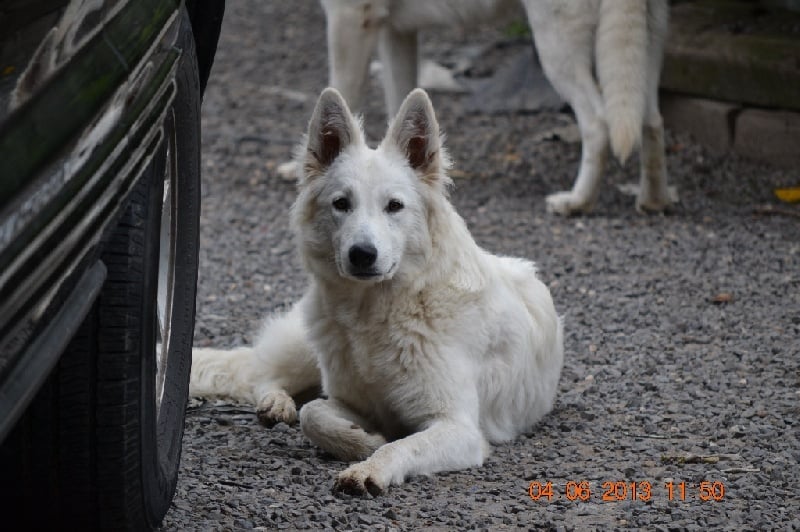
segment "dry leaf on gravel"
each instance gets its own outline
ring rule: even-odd
[[[800,202],[800,186],[795,186],[797,187],[779,188],[774,189],[774,193],[777,198],[781,201],[787,203],[795,203]]]
[[[727,292],[719,293],[712,297],[711,302],[718,305],[723,304],[731,303],[734,299],[732,294]]]

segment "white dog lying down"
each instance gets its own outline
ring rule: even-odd
[[[448,162],[430,100],[420,88],[408,95],[378,149],[367,147],[361,127],[336,89],[325,89],[317,103],[299,159],[303,172],[291,217],[302,260],[312,279],[307,292],[288,314],[269,321],[255,347],[223,351],[195,349],[190,394],[202,396],[227,396],[256,404],[263,421],[294,423],[297,414],[291,396],[321,384],[325,397],[304,405],[299,414],[302,431],[312,442],[344,461],[359,461],[340,474],[334,489],[357,493],[378,492],[411,476],[480,465],[489,452],[488,442],[507,441],[528,430],[552,408],[563,361],[562,325],[547,288],[536,276],[534,265],[522,259],[493,256],[476,245],[463,221],[446,198]]]
[[[677,199],[674,191],[668,190],[664,148],[664,130],[658,107],[658,86],[668,19],[668,0],[521,0],[545,74],[555,89],[573,109],[581,132],[582,160],[572,190],[553,194],[547,197],[548,210],[562,214],[591,211],[598,195],[610,145],[616,157],[623,163],[637,145],[641,143],[640,180],[636,202],[637,209],[661,212]],[[320,0],[326,12],[330,85],[340,90],[353,109],[359,108],[371,58],[377,48],[382,64],[383,84],[388,112],[391,117],[397,110],[403,97],[417,85],[418,61],[417,31],[428,28],[477,25],[518,9],[520,0]],[[282,168],[281,173],[296,171],[296,166]]]

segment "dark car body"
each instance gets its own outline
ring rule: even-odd
[[[7,437],[23,416],[92,308],[107,278],[108,264],[100,256],[109,231],[117,224],[142,176],[167,149],[164,125],[173,110],[176,98],[176,71],[187,59],[179,39],[188,35],[194,39],[192,66],[196,71],[201,96],[215,53],[224,6],[224,1],[132,0],[0,0],[0,443]]]

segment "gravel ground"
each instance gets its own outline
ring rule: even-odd
[[[800,184],[797,170],[783,170],[706,150],[685,136],[668,133],[668,166],[682,203],[669,216],[640,216],[615,185],[636,180],[637,162],[612,166],[595,214],[566,220],[545,213],[544,194],[571,186],[581,147],[557,134],[571,118],[563,112],[485,114],[465,111],[470,95],[433,94],[434,103],[455,162],[453,200],[480,244],[492,251],[536,260],[559,310],[566,315],[566,359],[554,412],[514,442],[496,447],[484,467],[413,479],[375,499],[332,495],[334,476],[346,466],[312,447],[295,426],[261,427],[251,406],[195,400],[188,413],[180,482],[162,530],[319,529],[616,529],[800,529],[800,430],[800,233],[797,207],[776,205],[771,190],[778,185]],[[288,158],[327,79],[324,22],[318,3],[239,0],[228,4],[220,47],[204,103],[202,248],[195,344],[230,347],[250,342],[265,314],[285,308],[299,297],[305,285],[286,222],[295,187],[277,176],[274,168]],[[496,28],[422,35],[423,54],[446,62],[467,45],[482,44],[487,49],[465,75],[488,76],[525,43]],[[365,114],[368,136],[378,140],[384,133],[383,96],[373,81]],[[712,500],[703,501],[701,483],[710,482]]]

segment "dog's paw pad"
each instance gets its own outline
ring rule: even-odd
[[[291,425],[297,421],[297,413],[295,404],[293,400],[287,393],[281,391],[268,393],[260,403],[256,411],[258,419],[262,425],[269,427],[281,422]]]

